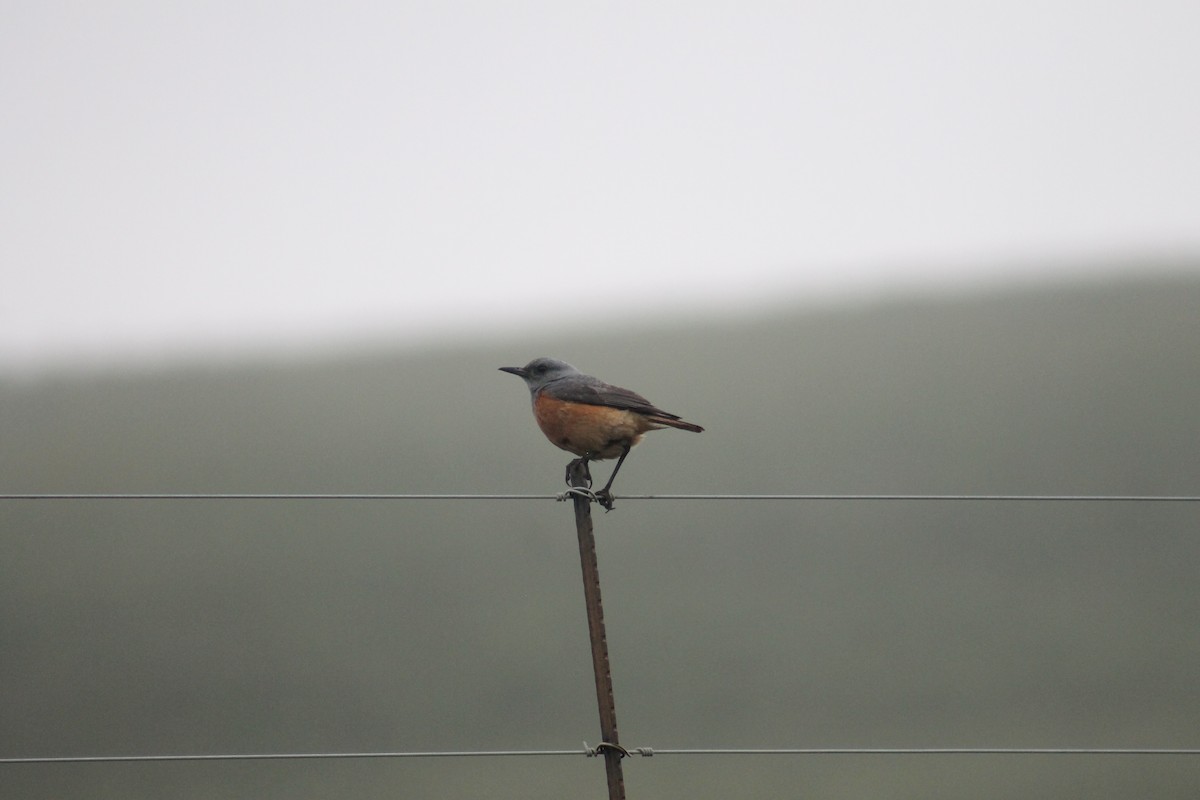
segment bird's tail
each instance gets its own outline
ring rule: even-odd
[[[649,417],[651,422],[662,425],[693,432],[703,432],[704,428],[698,425],[685,421],[674,415],[661,414],[657,414]]]

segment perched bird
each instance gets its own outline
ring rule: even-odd
[[[581,463],[585,470],[589,461],[619,458],[606,486],[594,495],[603,507],[611,511],[613,500],[610,490],[617,473],[631,448],[639,442],[645,432],[669,427],[701,433],[703,428],[655,406],[644,397],[630,390],[615,386],[583,373],[563,361],[544,357],[535,359],[523,367],[502,367],[498,369],[523,378],[531,392],[534,416],[543,433],[555,445],[580,457],[567,467],[568,476],[574,465]]]

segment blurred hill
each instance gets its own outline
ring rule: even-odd
[[[585,319],[569,337],[512,337],[469,348],[375,350],[309,362],[236,364],[0,382],[0,492],[557,493],[568,455],[547,445],[532,423],[525,386],[495,368],[554,354],[707,427],[706,433],[653,432],[628,460],[616,485],[617,510],[595,518],[623,744],[656,747],[1200,747],[1199,504],[621,500],[622,493],[888,493],[1197,495],[1200,479],[1200,281],[1156,279],[798,308],[756,318],[627,330]],[[598,734],[570,507],[550,501],[21,501],[0,502],[0,756],[574,748]],[[629,797],[1193,797],[1200,784],[1195,757],[661,757],[626,763]],[[0,766],[0,797],[603,797],[600,761],[562,758]]]

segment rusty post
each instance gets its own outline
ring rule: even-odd
[[[619,746],[613,689],[601,599],[596,549],[590,510],[591,499],[575,495],[573,499],[580,552],[588,625],[596,687],[602,742],[600,749],[604,757],[610,800],[624,800],[625,796],[622,767],[623,752]],[[570,472],[570,484],[575,487],[586,487],[590,484],[585,464],[573,463]]]

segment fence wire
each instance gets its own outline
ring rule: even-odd
[[[662,749],[639,747],[624,750],[628,756],[650,757],[657,756],[715,756],[722,755],[745,756],[871,756],[965,755],[969,756],[1060,755],[1101,756],[1200,756],[1200,748],[968,748],[961,747],[936,748],[716,748]],[[596,756],[599,752],[586,744],[583,749],[534,750],[334,752],[322,753],[195,754],[34,757],[0,758],[0,764],[35,764],[236,761],[434,758]]]
[[[1013,502],[1076,502],[1185,503],[1200,502],[1200,495],[1083,495],[1073,494],[1051,495],[984,494],[716,494],[663,494],[613,495],[618,500],[647,500],[824,501],[923,501],[938,502],[961,501]],[[135,500],[193,500],[236,501],[240,500],[395,501],[424,500],[567,500],[571,495],[565,492],[560,494],[394,493],[18,493],[0,494],[0,501]]]

